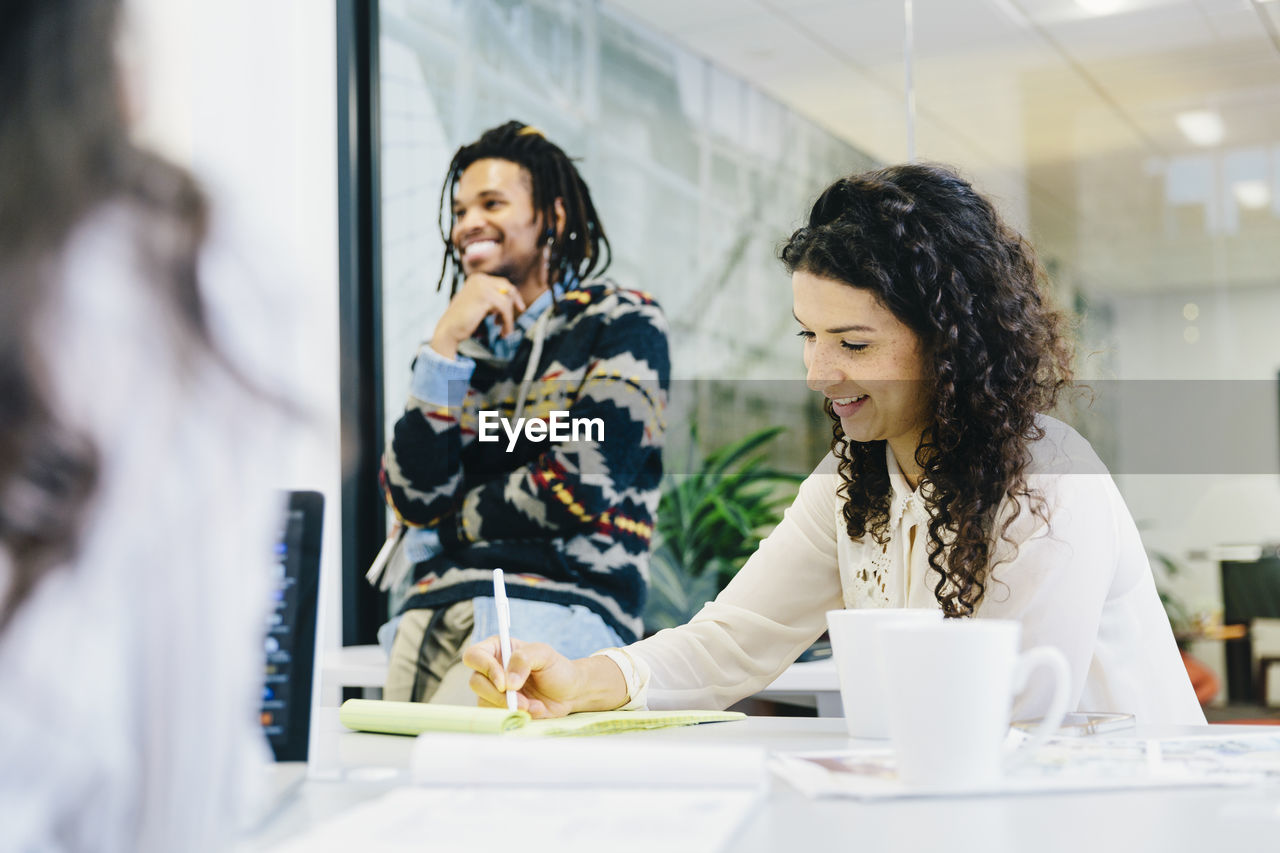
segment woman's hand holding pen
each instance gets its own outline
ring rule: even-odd
[[[505,672],[500,662],[499,640],[495,635],[471,646],[464,652],[463,662],[474,671],[469,684],[483,706],[506,708],[505,690],[516,689],[519,707],[535,718],[559,717],[579,711],[616,709],[627,701],[626,682],[618,666],[606,657],[595,657],[571,660],[560,654],[547,644],[522,642],[513,638],[511,660]]]

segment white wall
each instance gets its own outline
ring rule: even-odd
[[[286,382],[312,414],[312,423],[283,462],[283,488],[316,489],[326,496],[319,625],[321,651],[340,646],[340,505],[336,77],[336,8],[332,0],[221,0],[217,4],[195,0],[129,0],[124,52],[133,83],[138,137],[194,171],[210,191],[218,220],[240,270],[261,280],[265,291],[274,291],[283,329],[292,328],[292,340],[277,343],[286,363],[280,366]]]
[[[1192,607],[1214,607],[1218,596],[1216,565],[1195,557],[1219,545],[1280,542],[1280,418],[1276,396],[1277,372],[1280,368],[1280,335],[1276,335],[1276,318],[1280,316],[1280,288],[1209,288],[1113,298],[1116,376],[1124,382],[1157,379],[1171,383],[1174,392],[1185,389],[1187,418],[1201,418],[1203,407],[1210,406],[1210,422],[1221,420],[1223,431],[1249,447],[1233,446],[1232,456],[1252,460],[1251,472],[1236,470],[1192,475],[1150,471],[1124,472],[1125,447],[1120,447],[1121,469],[1116,478],[1136,519],[1146,522],[1145,542],[1186,562],[1194,571],[1180,582]],[[1212,411],[1213,398],[1250,401],[1249,423],[1240,423],[1238,413]]]
[[[1280,543],[1280,404],[1277,400],[1277,372],[1280,368],[1280,335],[1276,335],[1276,318],[1280,317],[1280,280],[1267,287],[1213,287],[1112,297],[1106,300],[1111,312],[1109,375],[1122,383],[1162,379],[1175,393],[1184,392],[1187,417],[1211,425],[1219,423],[1232,446],[1230,463],[1248,459],[1249,467],[1226,465],[1234,470],[1195,474],[1126,469],[1125,455],[1133,456],[1134,442],[1172,445],[1167,437],[1142,433],[1134,424],[1150,425],[1150,415],[1140,411],[1120,411],[1117,484],[1140,527],[1147,548],[1173,557],[1184,570],[1170,579],[1157,574],[1159,582],[1195,612],[1220,613],[1222,605],[1217,549],[1222,545]],[[1194,643],[1192,652],[1215,669],[1225,685],[1222,643]],[[1215,410],[1214,402],[1224,400],[1249,403],[1236,412]],[[1178,468],[1179,459],[1171,457],[1170,470]],[[1225,686],[1216,701],[1225,702]]]

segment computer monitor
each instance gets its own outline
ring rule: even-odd
[[[276,545],[273,579],[274,606],[269,616],[265,638],[266,664],[261,711],[261,722],[277,761],[305,761],[307,757],[315,654],[317,607],[324,495],[313,491],[293,491],[288,493],[287,509]]]

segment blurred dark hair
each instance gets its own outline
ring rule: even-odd
[[[915,461],[923,468],[922,491],[930,510],[928,562],[941,576],[934,593],[947,616],[970,616],[981,601],[990,575],[996,511],[1003,498],[1027,498],[1034,513],[1045,516],[1043,499],[1029,490],[1023,473],[1029,461],[1028,443],[1044,436],[1035,416],[1051,408],[1071,379],[1072,348],[1063,315],[1049,305],[1041,291],[1046,277],[1029,243],[1002,221],[992,205],[957,174],[939,165],[910,165],[890,167],[837,180],[815,202],[807,225],[797,230],[779,253],[786,267],[868,290],[919,338],[930,365],[933,420],[926,428]],[[885,545],[891,493],[883,440],[861,444],[847,440],[828,400],[825,409],[834,422],[832,450],[837,455],[847,532],[857,541],[868,535]],[[1011,517],[997,534],[1005,537]]]
[[[476,142],[460,147],[453,157],[441,191],[439,223],[445,251],[438,288],[448,277],[452,293],[456,293],[464,278],[460,257],[451,240],[453,221],[452,204],[462,172],[481,159],[502,159],[523,167],[531,177],[533,209],[543,223],[555,223],[555,199],[561,198],[566,217],[563,232],[552,241],[549,264],[551,281],[564,281],[570,271],[583,281],[594,272],[604,272],[611,260],[609,243],[586,185],[573,162],[560,147],[551,142],[536,128],[514,120],[484,132]]]
[[[195,348],[213,349],[197,285],[197,257],[207,229],[205,198],[188,174],[139,149],[129,141],[116,49],[120,14],[120,0],[9,0],[0,6],[0,172],[0,542],[13,563],[12,581],[0,608],[1,629],[48,570],[74,557],[99,473],[99,455],[89,438],[67,427],[52,408],[41,350],[57,343],[35,339],[36,317],[59,298],[59,257],[77,226],[110,203],[127,208],[139,224],[133,231],[146,276],[139,286],[154,288],[156,299],[180,325],[179,338]]]

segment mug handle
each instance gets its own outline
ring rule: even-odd
[[[1026,686],[1031,673],[1039,667],[1045,667],[1050,670],[1054,681],[1054,690],[1047,712],[1028,738],[1019,745],[1019,749],[1036,746],[1043,742],[1058,729],[1066,715],[1070,689],[1070,667],[1065,655],[1054,646],[1039,646],[1019,654],[1014,673],[1014,694],[1020,693]]]

